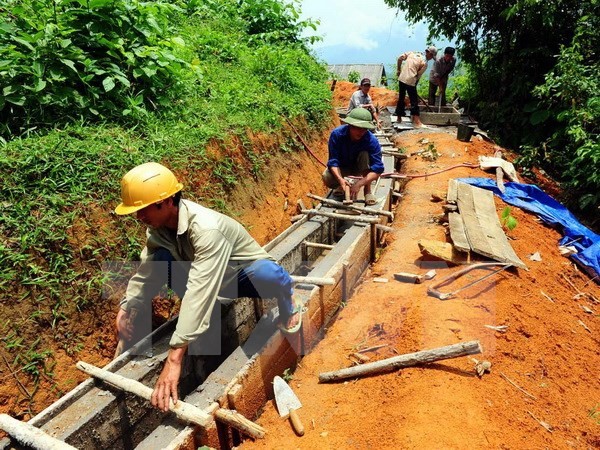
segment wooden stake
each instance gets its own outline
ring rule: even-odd
[[[309,216],[317,215],[327,217],[363,223],[378,223],[380,219],[376,218],[357,216],[347,215],[335,213],[331,213],[318,210],[313,209],[309,210],[301,210],[302,214],[305,214]]]
[[[105,381],[122,390],[136,395],[150,401],[153,390],[139,382],[105,370],[96,367],[80,360],[76,365],[77,368],[94,377]],[[215,417],[228,425],[233,427],[254,438],[263,438],[266,431],[258,425],[250,421],[238,413],[233,411],[222,409],[218,409],[215,413]],[[211,415],[195,406],[180,400],[175,404],[170,400],[169,410],[173,412],[178,417],[186,421],[200,426],[206,428],[212,423],[213,419]],[[217,411],[223,411],[221,414]]]
[[[353,203],[350,192],[350,188],[347,184],[345,185],[344,186],[344,199],[343,204],[345,205],[349,205]]]
[[[417,365],[430,363],[435,361],[481,353],[482,351],[479,341],[471,341],[447,346],[394,357],[332,372],[327,372],[319,374],[319,382],[323,383],[328,382],[333,382],[353,378],[392,372],[402,368],[409,367]]]
[[[312,284],[321,286],[326,285],[335,285],[335,279],[327,277],[323,278],[324,277],[313,277],[303,276],[289,275],[295,283],[301,283]]]
[[[39,450],[77,450],[76,448],[47,434],[43,431],[25,422],[22,422],[6,414],[0,414],[0,429],[5,431],[16,440],[23,445]]]
[[[499,166],[500,167],[496,167],[495,173],[496,175],[496,179],[497,185],[500,191],[503,193],[505,192],[505,186],[503,180],[504,174],[503,169]],[[497,150],[494,155],[494,157],[502,159],[502,152],[501,150]]]
[[[240,414],[234,411],[223,408],[219,408],[214,412],[215,418],[244,433],[249,436],[256,438],[264,438],[266,430],[255,423],[247,419]]]
[[[318,200],[322,203],[330,206],[334,206],[340,208],[361,212],[368,214],[385,216],[393,219],[393,213],[389,211],[377,210],[376,209],[358,206],[353,204],[349,205],[344,204],[338,201],[326,198],[309,193],[307,196],[316,200]]]
[[[304,241],[303,244],[307,247],[315,248],[328,249],[330,250],[334,248],[334,245],[327,244],[317,243],[306,241]]]

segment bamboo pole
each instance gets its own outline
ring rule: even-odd
[[[324,372],[319,375],[319,382],[324,383],[331,382],[383,373],[388,373],[399,369],[446,359],[481,353],[482,351],[479,341],[470,341],[437,348],[398,356],[374,362],[330,372]]]
[[[326,285],[335,285],[335,279],[328,277],[322,278],[324,277],[313,277],[305,276],[289,275],[295,283],[301,283],[312,284],[321,286]]]
[[[378,210],[371,208],[363,207],[352,204],[348,205],[341,202],[323,197],[308,193],[307,196],[316,200],[319,200],[321,203],[345,209],[361,212],[368,214],[385,216],[393,219],[393,213],[389,211]]]
[[[310,210],[302,210],[301,213],[311,216],[316,215],[333,218],[363,223],[378,223],[380,219],[376,218],[367,217],[348,215],[341,214],[335,213],[331,213],[312,209]]]
[[[33,426],[25,422],[20,421],[6,414],[0,414],[0,428],[6,432],[21,444],[39,450],[77,450],[76,448],[60,440],[49,435],[40,429]]]
[[[105,370],[96,367],[80,360],[76,365],[77,368],[94,377],[107,382],[124,391],[134,394],[147,400],[151,400],[153,390],[139,382]],[[215,417],[228,425],[241,431],[254,438],[262,438],[267,431],[258,425],[247,419],[237,412],[224,409],[219,414],[220,409],[215,412]],[[212,415],[193,405],[180,400],[175,405],[170,398],[169,410],[173,412],[176,416],[188,422],[207,428],[213,421]]]
[[[306,241],[304,241],[303,244],[307,247],[324,249],[328,249],[330,250],[334,248],[334,245],[327,244],[317,243]]]

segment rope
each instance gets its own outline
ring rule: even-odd
[[[412,175],[404,174],[400,174],[393,172],[384,173],[380,176],[383,178],[395,176],[399,178],[417,178],[426,177],[439,174],[453,169],[461,167],[474,168],[478,168],[479,166],[478,164],[468,163],[462,163],[457,165],[456,165],[437,171],[429,173]]]
[[[286,120],[296,135],[300,140],[304,147],[313,158],[324,167],[328,166],[324,163],[313,153],[308,145],[302,137],[298,131],[288,118],[286,116]]]

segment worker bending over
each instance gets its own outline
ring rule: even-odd
[[[410,110],[411,120],[414,127],[419,128],[423,126],[420,117],[419,100],[417,90],[417,85],[421,77],[426,70],[428,61],[436,57],[437,51],[435,46],[430,45],[426,49],[424,53],[418,52],[406,52],[399,56],[397,62],[397,74],[399,85],[399,96],[395,112],[398,122],[401,122],[401,118],[405,116],[405,99],[407,93],[410,101]]]
[[[292,333],[297,331],[301,324],[300,304],[292,304],[293,282],[288,273],[255,241],[241,224],[227,216],[182,198],[181,191],[183,186],[169,169],[153,161],[133,168],[121,180],[122,203],[114,210],[119,215],[136,213],[137,219],[147,226],[146,244],[141,255],[141,262],[136,274],[130,280],[115,321],[120,339],[131,340],[134,330],[129,315],[132,310],[151,310],[153,298],[169,278],[173,278],[173,287],[182,300],[176,327],[169,344],[170,348],[165,364],[152,393],[152,404],[162,410],[168,411],[170,398],[177,402],[179,381],[184,356],[190,343],[199,338],[209,327],[211,314],[219,295],[227,297],[277,298],[281,320],[280,326],[284,332]]]

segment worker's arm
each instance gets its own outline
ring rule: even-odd
[[[402,62],[406,60],[407,58],[407,53],[403,53],[405,54],[400,55],[397,60],[397,74],[395,75],[399,76],[401,72],[401,70]]]
[[[350,191],[352,198],[356,198],[362,187],[376,180],[380,177],[380,174],[375,172],[370,172],[351,185]]]
[[[187,349],[187,345],[179,348],[171,348],[166,359],[165,364],[156,384],[151,397],[151,401],[152,405],[165,412],[169,410],[169,400],[172,399],[175,405],[178,400],[178,385],[184,356]]]
[[[340,149],[344,146],[343,142],[343,138],[341,135],[340,128],[334,130],[331,134],[329,138],[328,145],[328,157],[327,166],[329,170],[335,177],[342,188],[349,183],[343,178],[339,167],[340,165]]]
[[[215,304],[233,248],[231,244],[219,229],[198,230],[198,224],[192,224],[188,230],[189,236],[194,249],[194,258],[189,271],[186,291],[181,301],[181,306],[176,327],[169,344],[174,349],[188,344],[197,338],[209,328],[212,310]]]
[[[157,262],[153,260],[152,252],[146,246],[142,252],[140,258],[140,264],[136,272],[129,281],[124,298],[120,301],[120,307],[116,319],[116,329],[119,337],[128,341],[131,339],[134,330],[130,315],[133,308],[142,311],[150,309],[152,305],[152,299],[158,292],[162,286],[166,282],[166,278],[160,275],[160,271],[166,273],[166,269],[163,269],[164,261]],[[150,242],[150,234],[147,234]]]
[[[170,350],[164,367],[154,389],[152,396],[152,404],[162,410],[167,412],[169,405],[169,398],[176,402],[178,398],[177,388],[179,380],[183,358],[190,342],[196,339],[207,330],[210,324],[210,319],[232,250],[232,246],[222,233],[218,229],[200,230],[193,223],[188,230],[189,236],[194,248],[195,256],[190,268],[185,294],[182,300],[176,328],[170,341]]]
[[[332,166],[328,168],[332,174],[333,174],[338,181],[340,185],[343,189],[346,185],[350,186],[350,183],[342,176],[341,171],[339,167]]]
[[[416,81],[418,82],[425,71],[427,67],[427,62],[420,60],[418,64],[418,67],[416,77]]]

